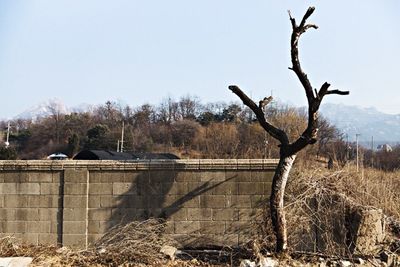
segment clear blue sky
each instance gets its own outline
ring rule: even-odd
[[[195,95],[204,101],[233,101],[238,99],[226,88],[231,84],[239,85],[257,100],[273,92],[279,99],[298,105],[305,105],[306,101],[303,90],[293,73],[286,68],[290,65],[289,44],[291,28],[287,13],[288,8],[296,18],[300,19],[309,5],[314,5],[317,9],[309,20],[319,26],[318,30],[310,30],[301,40],[300,53],[302,64],[314,86],[319,88],[324,81],[330,82],[334,88],[352,91],[350,96],[328,96],[327,101],[364,106],[374,106],[384,112],[400,114],[400,0],[378,1],[374,0],[344,1],[278,1],[256,0],[252,1],[216,0],[186,1],[118,0],[107,1],[97,0],[37,0],[33,1],[3,0],[0,4],[0,89],[2,102],[0,110],[0,118],[11,117],[38,103],[54,97],[60,98],[69,106],[85,103],[98,104],[110,100],[122,99],[127,103],[134,106],[147,102],[157,103],[167,96]]]

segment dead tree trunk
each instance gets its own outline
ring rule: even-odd
[[[287,249],[287,232],[285,214],[283,209],[284,207],[284,195],[285,189],[291,168],[297,155],[293,155],[285,157],[281,157],[278,166],[274,175],[270,199],[270,209],[272,222],[274,231],[276,235],[277,248],[279,248],[283,251]]]
[[[289,69],[293,70],[299,79],[305,91],[308,102],[308,123],[307,127],[299,138],[291,143],[286,133],[282,130],[274,126],[267,121],[263,112],[263,107],[271,101],[272,97],[267,97],[260,101],[258,105],[243,92],[238,86],[234,85],[229,86],[229,89],[239,97],[245,105],[249,107],[255,114],[259,122],[263,129],[280,142],[280,160],[275,172],[273,179],[270,200],[270,204],[271,218],[276,239],[276,250],[278,253],[287,251],[287,235],[286,222],[284,210],[284,198],[285,190],[291,168],[298,152],[308,145],[316,143],[318,130],[317,126],[318,120],[318,110],[324,96],[329,94],[348,95],[349,91],[329,90],[330,84],[325,82],[318,91],[312,87],[307,75],[303,71],[300,64],[298,53],[298,43],[300,36],[310,28],[318,29],[315,24],[306,24],[306,21],[314,11],[314,7],[310,7],[302,18],[300,25],[297,25],[295,19],[289,14],[290,20],[292,25],[291,46],[291,59],[292,65]]]

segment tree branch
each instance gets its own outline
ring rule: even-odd
[[[291,46],[291,57],[292,65],[289,69],[293,70],[299,79],[305,90],[308,102],[308,124],[306,129],[298,139],[287,148],[286,154],[295,154],[309,144],[314,144],[317,140],[318,129],[317,125],[318,119],[318,111],[323,98],[326,95],[332,94],[343,95],[348,95],[349,91],[329,90],[330,84],[326,82],[322,85],[319,91],[313,89],[311,83],[308,78],[306,73],[302,69],[300,64],[298,47],[299,37],[310,28],[318,29],[318,26],[314,24],[306,24],[307,20],[313,13],[315,8],[310,6],[303,17],[299,26],[297,26],[296,22],[289,12],[289,17],[292,25]]]
[[[230,85],[228,88],[242,100],[243,104],[244,104],[250,108],[255,114],[260,124],[264,129],[266,131],[273,137],[278,140],[283,144],[288,145],[289,141],[287,136],[285,132],[269,123],[266,119],[263,111],[262,108],[256,105],[253,100],[248,97],[238,86],[234,85]],[[267,99],[268,101],[268,98],[263,99]]]
[[[304,88],[306,92],[307,99],[309,104],[313,101],[314,97],[313,89],[309,80],[307,76],[303,71],[300,64],[298,46],[298,42],[301,34],[308,30],[309,28],[313,28],[317,29],[318,27],[313,24],[306,24],[306,20],[311,16],[315,9],[314,7],[310,7],[305,14],[299,26],[297,26],[295,19],[291,15],[289,10],[289,15],[292,26],[291,45],[291,59],[292,65],[289,69],[293,70],[299,79]]]
[[[348,91],[343,91],[339,90],[335,89],[337,90],[331,90],[326,92],[326,95],[332,94],[343,95],[348,95],[351,93]]]
[[[262,109],[270,103],[273,99],[273,97],[271,96],[267,97],[264,97],[264,99],[259,101],[259,108]]]

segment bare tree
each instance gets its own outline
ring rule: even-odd
[[[306,21],[314,11],[315,7],[309,7],[298,26],[296,21],[289,12],[289,16],[292,26],[292,31],[290,44],[291,46],[291,57],[292,67],[289,68],[296,74],[301,83],[304,88],[308,102],[308,121],[307,126],[303,133],[294,142],[290,142],[287,133],[283,130],[276,127],[267,121],[263,112],[263,107],[269,102],[269,98],[265,98],[260,101],[258,105],[243,92],[238,86],[234,85],[229,86],[229,89],[239,97],[243,102],[247,106],[254,112],[259,122],[265,131],[280,142],[280,159],[273,178],[270,200],[270,204],[271,218],[276,239],[276,252],[285,252],[287,249],[287,235],[286,222],[283,204],[285,189],[289,173],[291,169],[297,153],[308,145],[313,144],[317,141],[318,125],[318,111],[323,97],[330,94],[349,95],[349,91],[329,90],[330,84],[325,82],[318,91],[312,87],[311,83],[301,67],[299,59],[298,44],[300,36],[310,28],[319,28],[313,24],[307,24]]]

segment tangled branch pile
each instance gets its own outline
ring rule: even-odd
[[[11,257],[22,256],[34,258],[33,264],[37,266],[116,266],[132,264],[132,266],[189,266],[189,263],[185,263],[177,261],[173,262],[167,262],[164,255],[159,252],[163,245],[173,245],[175,242],[163,234],[164,222],[157,219],[150,219],[142,222],[135,221],[125,225],[118,225],[113,228],[96,243],[93,247],[86,250],[73,250],[66,247],[59,248],[55,246],[50,246],[40,245],[36,246],[25,244],[18,244],[18,240],[12,237],[7,237],[0,239],[0,255],[4,257]]]

